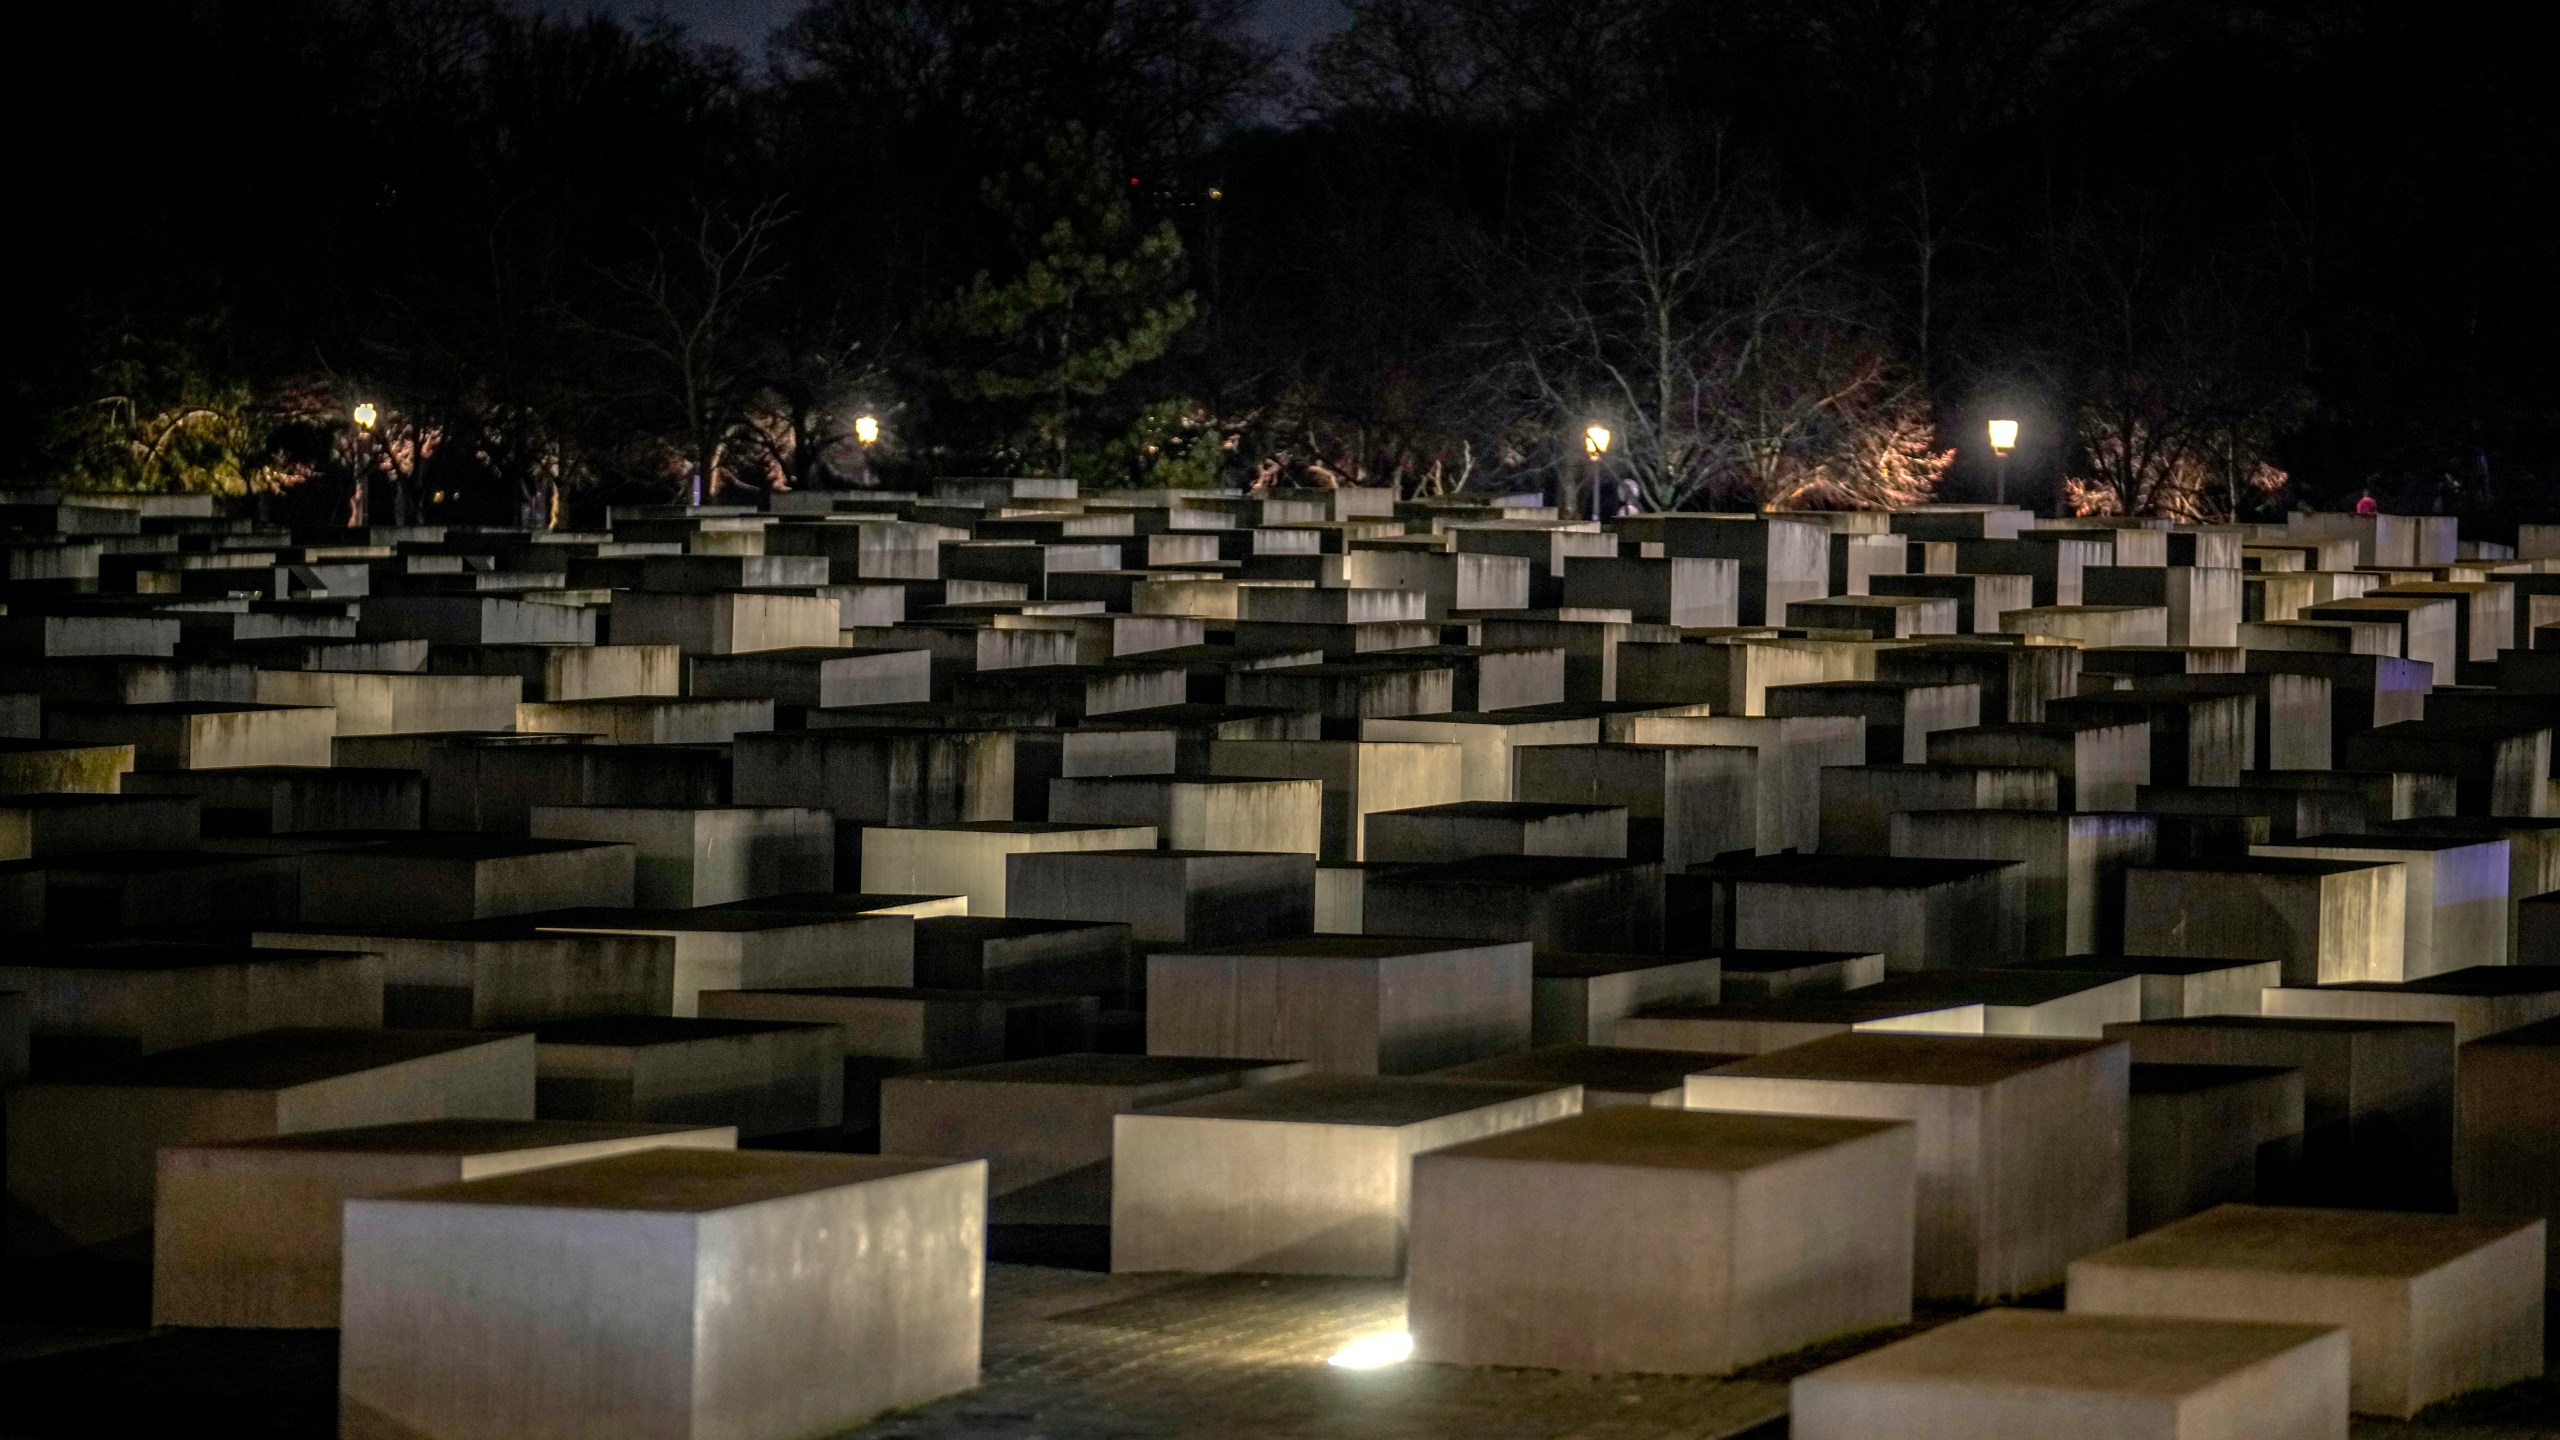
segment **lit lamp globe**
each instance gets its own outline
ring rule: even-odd
[[[1611,431],[1605,426],[1594,424],[1586,428],[1583,438],[1587,457],[1596,462],[1608,452],[1613,438]]]
[[[854,420],[854,435],[860,445],[867,447],[877,444],[880,434],[880,424],[876,417],[870,414],[863,414]]]
[[[374,429],[379,417],[379,413],[375,405],[370,402],[363,402],[354,407],[351,416],[354,423],[359,427],[366,430]]]
[[[1995,454],[2004,456],[2016,447],[2019,430],[2019,422],[2013,419],[1995,419],[1988,422],[1988,437],[1990,446]]]

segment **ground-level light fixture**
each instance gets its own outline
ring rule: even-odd
[[[1367,1336],[1354,1341],[1330,1357],[1328,1364],[1337,1368],[1360,1370],[1376,1369],[1400,1363],[1410,1358],[1414,1348],[1409,1332],[1396,1331]]]
[[[1607,454],[1613,439],[1612,433],[1605,425],[1593,424],[1586,427],[1583,437],[1586,454],[1594,462]]]
[[[379,413],[376,406],[370,402],[361,402],[354,407],[351,416],[354,423],[362,429],[370,430],[377,424]]]
[[[2016,447],[2019,430],[2019,422],[2013,419],[1994,419],[1988,422],[1988,437],[1990,446],[1996,455],[2005,455]]]
[[[857,417],[854,422],[854,433],[858,443],[866,447],[876,444],[880,435],[880,426],[876,416],[867,413]]]

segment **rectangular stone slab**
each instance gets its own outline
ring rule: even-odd
[[[2033,1291],[2056,1282],[2071,1259],[2122,1238],[2125,1221],[2125,1157],[2129,1056],[2121,1044],[2094,1041],[1850,1033],[1771,1052],[1689,1078],[1689,1108],[1910,1120],[1919,1125],[1916,1289],[1919,1297],[1986,1300]]]
[[[912,981],[912,929],[895,923],[857,914],[722,908],[654,910],[604,908],[550,912],[529,918],[539,929],[560,933],[657,936],[673,942],[674,954],[669,1004],[664,1013],[687,1017],[698,1012],[698,995],[707,990],[805,985],[903,985]]]
[[[1453,942],[1422,938],[1316,936],[1302,939],[1155,953],[1148,961],[1147,1049],[1153,1054],[1308,1060],[1322,1071],[1351,1075],[1410,1074],[1497,1054],[1529,1043],[1532,1023],[1531,946],[1517,942]]]
[[[2067,1306],[2073,1314],[2160,1316],[2344,1326],[2349,1332],[2351,1404],[2354,1411],[2403,1419],[2438,1401],[2542,1374],[2544,1221],[2261,1207],[2226,1204],[2086,1257],[2071,1265]]]
[[[1618,1107],[1440,1148],[1414,1159],[1408,1302],[1416,1359],[1447,1364],[1529,1366],[1595,1373],[1719,1374],[1827,1339],[1900,1323],[1910,1316],[1913,1128],[1898,1123]]]
[[[1617,1022],[1649,1005],[1661,1003],[1715,1003],[1721,996],[1721,961],[1714,957],[1618,955],[1547,951],[1534,956],[1533,1041],[1538,1044],[1606,1045]]]
[[[1422,1151],[1571,1115],[1580,1109],[1578,1088],[1419,1078],[1311,1076],[1184,1101],[1115,1118],[1112,1270],[1394,1276],[1403,1270],[1412,1158]]]
[[[153,1324],[249,1328],[335,1328],[339,1315],[343,1201],[658,1147],[734,1149],[734,1128],[514,1120],[432,1120],[215,1144],[174,1146],[160,1152],[154,1231]]]
[[[966,1389],[978,1382],[983,1252],[983,1167],[976,1162],[665,1149],[349,1202],[339,1376],[342,1436],[490,1440],[534,1430],[566,1440],[615,1440],[638,1435],[727,1440],[787,1440],[853,1428],[880,1414]]]
[[[1174,1056],[1137,1056],[1082,1053],[891,1077],[881,1082],[881,1153],[955,1156],[987,1160],[991,1203],[998,1223],[1108,1223],[1114,1116],[1241,1086],[1295,1078],[1312,1069],[1305,1063]]]
[[[2350,984],[2313,987],[2273,987],[2262,992],[2262,1013],[2272,1016],[2449,1023],[2454,1026],[2458,1045],[2560,1016],[2560,970],[2490,963],[2437,973],[2396,984]]]
[[[747,1137],[835,1128],[842,1122],[844,1038],[837,1027],[823,1023],[693,1017],[607,1016],[548,1021],[532,1028],[537,1044],[537,1113],[542,1119],[729,1125]]]
[[[2220,1204],[2288,1194],[2297,1182],[2304,1127],[2304,1083],[2301,1071],[2281,1067],[2135,1063],[2131,1068],[2128,1179],[2128,1232],[2136,1235]]]
[[[0,959],[0,989],[24,993],[40,1048],[52,1046],[90,1058],[125,1058],[287,1025],[363,1028],[383,1023],[384,959],[357,947],[254,948],[205,945],[144,944],[45,949],[28,946]]]
[[[1801,1440],[2100,1440],[2342,1440],[2348,1433],[2348,1336],[2334,1327],[2061,1314],[2048,1311],[2003,1309],[1975,1315],[1799,1378],[1791,1386],[1791,1435]]]
[[[533,1119],[534,1043],[530,1036],[481,1032],[279,1029],[171,1050],[81,1074],[78,1079],[22,1085],[7,1094],[11,1253],[29,1256],[134,1241],[152,1222],[156,1156],[162,1147],[411,1120],[450,1118]]]
[[[1452,1079],[1581,1086],[1585,1112],[1633,1105],[1677,1109],[1685,1104],[1686,1076],[1746,1057],[1739,1055],[1565,1043],[1542,1045],[1432,1072],[1436,1076]]]
[[[283,949],[342,948],[379,954],[386,970],[380,1022],[398,1028],[500,1028],[570,1015],[667,1012],[671,1003],[676,946],[671,938],[631,934],[573,934],[541,931],[522,921],[509,919],[424,927],[362,926],[254,931],[252,944]]]

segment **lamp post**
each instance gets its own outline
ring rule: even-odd
[[[373,432],[379,418],[377,407],[368,401],[354,405],[350,418],[362,434],[359,444],[350,503],[350,526],[360,527],[367,524],[369,516],[368,496]]]
[[[1995,458],[1995,504],[2005,504],[2005,480],[2008,457],[2017,444],[2019,422],[2013,419],[1991,419],[1988,424],[1988,439]]]
[[[1603,425],[1595,423],[1586,427],[1583,438],[1588,468],[1587,487],[1589,491],[1590,519],[1602,519],[1600,487],[1601,463],[1609,449],[1613,438],[1611,431]]]

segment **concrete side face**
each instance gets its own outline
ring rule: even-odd
[[[1412,1157],[1421,1152],[1570,1115],[1580,1108],[1580,1087],[1568,1087],[1402,1127],[1221,1120],[1141,1113],[1116,1116],[1112,1224],[1112,1267],[1115,1272],[1175,1271],[1395,1276],[1403,1271]]]

